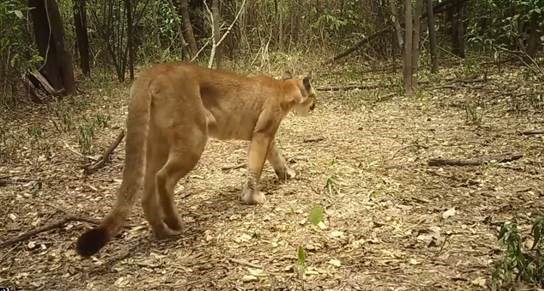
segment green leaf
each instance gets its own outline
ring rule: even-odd
[[[315,205],[311,210],[308,219],[312,224],[317,225],[321,222],[323,221],[324,213],[324,209],[319,205]]]
[[[301,244],[298,248],[297,254],[298,262],[299,265],[304,267],[305,265],[306,257],[306,253],[304,248]]]

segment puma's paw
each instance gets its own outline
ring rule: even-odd
[[[288,179],[292,179],[296,177],[296,172],[292,169],[288,167],[287,167],[282,171],[276,171],[276,173],[279,179],[283,181]]]
[[[167,227],[175,231],[181,231],[183,226],[183,224],[180,218],[177,215],[173,217],[167,217],[164,219],[164,223],[165,223]]]
[[[179,235],[181,232],[179,231],[170,229],[170,228],[163,224],[163,227],[153,229],[153,233],[155,238],[158,240],[164,240],[172,238]]]
[[[257,190],[252,190],[248,188],[244,188],[242,192],[241,198],[244,203],[247,204],[252,204],[252,205],[264,203],[265,199],[265,194]]]

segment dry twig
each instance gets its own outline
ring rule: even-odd
[[[246,165],[246,163],[241,163],[236,165],[230,166],[225,166],[220,169],[223,171],[227,171],[235,169],[244,168]]]
[[[108,148],[103,154],[101,158],[97,161],[94,163],[84,166],[84,173],[87,175],[91,174],[95,172],[99,169],[105,166],[105,165],[110,159],[110,157],[113,152],[121,142],[125,136],[125,132],[123,129],[118,135],[115,141]]]
[[[302,141],[305,143],[315,143],[325,140],[325,138],[323,137],[318,137],[314,138],[306,138]]]
[[[526,130],[528,131],[523,131],[519,133],[522,135],[539,135],[544,134],[544,130]]]
[[[65,224],[72,221],[81,221],[90,223],[95,224],[101,223],[97,220],[90,218],[81,217],[69,215],[58,221],[44,226],[30,231],[22,234],[12,239],[0,243],[0,249],[28,239],[40,233],[48,231],[57,228],[61,227]]]
[[[428,162],[428,166],[476,166],[485,164],[494,161],[498,163],[502,163],[507,162],[514,161],[522,158],[524,154],[516,153],[514,154],[506,154],[499,156],[493,156],[476,159],[469,159],[465,160],[459,159],[442,159],[438,158],[434,159],[430,159]]]
[[[228,261],[241,265],[258,269],[263,269],[262,266],[257,265],[252,263],[240,260],[232,258],[229,258]]]

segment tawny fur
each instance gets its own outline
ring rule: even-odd
[[[118,191],[115,205],[99,227],[87,231],[77,241],[77,252],[83,256],[89,256],[97,252],[119,232],[139,194],[143,191],[142,204],[144,215],[155,236],[160,239],[176,235],[181,229],[181,222],[172,197],[175,184],[197,165],[208,138],[249,140],[247,183],[240,193],[243,203],[255,204],[264,202],[264,196],[259,190],[259,181],[264,163],[268,160],[281,180],[294,176],[276,146],[274,140],[277,129],[288,112],[294,108],[298,112],[307,112],[314,108],[315,94],[308,77],[303,80],[293,79],[279,80],[264,76],[251,77],[215,70],[211,70],[188,64],[161,64],[153,67],[142,73],[131,87],[131,98],[127,120],[126,156],[122,183]]]

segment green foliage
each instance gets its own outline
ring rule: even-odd
[[[24,1],[14,0],[4,0],[0,2],[0,105],[7,106],[14,104],[14,95],[17,90],[17,81],[23,73],[33,68],[42,61],[32,45],[32,41],[30,38],[30,34],[26,29],[28,7],[26,5]]]
[[[306,252],[303,246],[304,245],[300,245],[297,250],[297,262],[298,264],[301,268],[305,268],[306,264]]]
[[[105,128],[109,126],[109,122],[111,118],[109,116],[105,116],[101,114],[97,114],[88,119],[86,117],[77,128],[78,132],[78,143],[83,154],[90,154],[92,151],[92,147],[95,135],[97,130]]]
[[[534,23],[539,27],[544,26],[544,0],[519,0],[515,1],[505,0],[485,0],[481,1],[475,1],[471,10],[473,14],[468,30],[470,36],[469,41],[473,43],[481,45],[488,48],[509,47],[513,44],[517,45],[527,31],[529,26]]]
[[[505,256],[495,264],[491,284],[492,290],[498,290],[511,285],[516,282],[522,282],[539,285],[540,287],[544,287],[544,217],[538,217],[533,225],[530,236],[533,241],[531,249],[524,249],[522,245],[523,240],[515,223],[505,223],[501,228],[499,235],[500,242],[506,249]]]
[[[334,176],[329,176],[326,181],[325,187],[324,188],[328,191],[326,192],[330,195],[338,194],[339,192],[337,185],[336,177]]]
[[[313,225],[317,225],[321,222],[323,221],[324,214],[324,210],[322,206],[318,205],[315,205],[311,210],[308,219]]]
[[[34,140],[39,140],[43,138],[45,134],[45,129],[41,127],[37,126],[33,127],[31,127],[27,129],[27,134]]]

